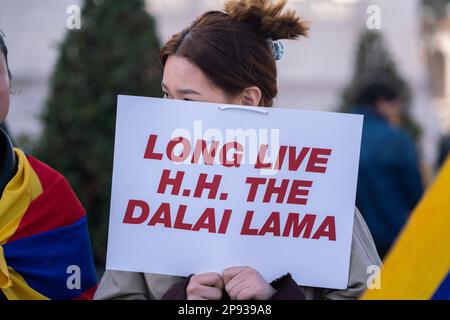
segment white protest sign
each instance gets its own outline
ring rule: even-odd
[[[116,270],[185,276],[207,272],[220,272],[231,266],[251,266],[260,272],[269,282],[289,272],[300,285],[342,289],[347,287],[355,205],[355,199],[363,117],[358,115],[315,112],[288,109],[245,107],[138,97],[119,96],[118,104],[112,192],[107,261],[107,269]]]

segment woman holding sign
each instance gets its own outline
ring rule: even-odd
[[[164,76],[162,87],[166,98],[171,99],[238,105],[271,107],[277,94],[277,73],[276,62],[283,56],[283,48],[279,39],[293,39],[307,35],[308,27],[293,11],[283,12],[286,1],[272,2],[268,0],[227,0],[224,11],[210,11],[197,18],[191,26],[173,36],[164,46],[161,51],[161,60],[164,67]],[[99,299],[197,299],[217,300],[230,298],[234,300],[305,299],[356,299],[367,287],[368,279],[373,278],[373,267],[381,264],[369,231],[358,210],[355,215],[348,287],[344,290],[321,289],[299,286],[288,272],[272,283],[268,283],[257,270],[248,266],[231,266],[221,273],[210,273],[194,275],[187,278],[129,272],[107,271],[102,280],[95,297]]]

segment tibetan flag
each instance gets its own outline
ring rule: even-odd
[[[60,174],[44,164],[33,158],[24,154],[21,150],[15,149],[18,161],[18,167],[17,172],[5,189],[0,200],[0,288],[7,299],[24,299],[28,300],[41,299],[55,299],[59,300],[74,299],[91,299],[96,289],[96,277],[88,233],[85,211],[64,177]]]
[[[450,174],[450,158],[435,182],[415,210],[387,258],[381,271],[381,288],[368,290],[362,298],[366,300],[384,299],[439,300],[450,300]]]

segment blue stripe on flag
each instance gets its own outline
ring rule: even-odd
[[[3,246],[7,264],[22,276],[30,287],[42,294],[51,299],[63,300],[76,298],[96,285],[96,275],[91,250],[87,226],[86,217],[84,217],[77,222],[71,225],[53,230],[30,237],[8,243]],[[69,278],[79,270],[80,287],[76,288],[77,281],[71,281],[75,277]]]
[[[450,300],[450,272],[449,272],[446,277],[437,290],[433,296],[432,300]]]

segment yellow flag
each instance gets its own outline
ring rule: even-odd
[[[387,257],[381,272],[381,289],[369,289],[363,296],[362,300],[389,299],[412,299],[416,300],[441,299],[450,299],[450,166],[450,158],[432,186],[414,211],[412,215],[393,248]]]

